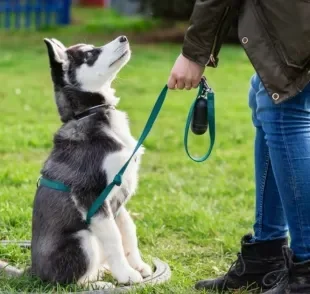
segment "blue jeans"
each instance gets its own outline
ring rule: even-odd
[[[254,75],[251,81],[251,87],[249,95],[249,104],[252,110],[253,123],[256,129],[255,148],[255,170],[256,192],[256,211],[254,229],[254,241],[263,241],[286,237],[288,232],[291,239],[290,245],[296,256],[297,261],[310,260],[310,84],[299,94],[288,101],[275,105],[270,98],[258,76]]]

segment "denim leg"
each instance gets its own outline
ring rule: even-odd
[[[306,260],[310,259],[310,177],[309,173],[310,169],[310,85],[302,92],[292,99],[283,103],[276,105],[272,102],[261,82],[259,82],[258,92],[256,94],[256,116],[262,127],[268,147],[270,160],[274,176],[287,218],[291,240],[291,246],[298,260]],[[280,209],[276,211],[274,207],[265,205],[263,212],[263,217],[274,221],[279,218]],[[265,198],[278,198],[278,195],[272,194],[267,189]],[[281,221],[279,225],[283,222],[284,216],[281,212]]]
[[[256,129],[254,159],[255,157],[255,173],[256,195],[256,208],[254,230],[254,241],[263,241],[286,237],[288,231],[286,218],[281,200],[276,183],[270,158],[269,152],[261,122],[257,119],[257,94],[259,91],[260,81],[257,75],[254,75],[251,81],[251,86],[249,96],[249,104],[252,110],[252,117],[253,123]]]

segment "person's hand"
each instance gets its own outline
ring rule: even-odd
[[[188,90],[198,87],[202,77],[204,71],[204,67],[188,59],[181,54],[180,54],[175,63],[171,71],[167,86],[170,89],[182,89],[186,88]]]

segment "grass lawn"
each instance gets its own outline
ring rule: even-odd
[[[216,119],[217,135],[212,156],[205,163],[195,163],[186,156],[183,145],[183,131],[189,107],[196,95],[196,91],[177,91],[169,93],[159,118],[145,143],[146,153],[143,158],[138,191],[127,207],[134,216],[141,250],[146,261],[156,256],[170,264],[173,278],[165,285],[150,289],[145,289],[134,293],[192,293],[191,287],[196,280],[221,274],[229,266],[239,248],[240,237],[252,228],[254,202],[253,167],[253,142],[254,134],[247,98],[249,83],[253,70],[241,48],[224,46],[220,56],[220,63],[218,69],[207,69],[206,74],[216,94]],[[60,123],[54,102],[47,55],[43,37],[57,37],[68,46],[73,42],[91,42],[98,46],[106,39],[101,32],[79,34],[77,29],[63,29],[54,31],[31,33],[1,33],[0,79],[1,83],[0,96],[0,239],[31,239],[31,225],[32,203],[41,166],[51,148],[52,138]],[[169,72],[181,48],[176,45],[133,45],[132,61],[123,70],[114,84],[121,101],[119,107],[128,112],[133,135],[139,136],[157,96],[166,82]],[[11,292],[19,291],[30,292],[65,292],[63,288],[47,285],[33,279],[8,279],[0,275],[0,290]],[[15,246],[0,247],[0,258],[20,267],[30,263],[30,253]],[[190,143],[192,153],[205,152],[207,140],[191,137]]]

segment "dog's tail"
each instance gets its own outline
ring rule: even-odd
[[[12,266],[11,266],[6,262],[0,260],[0,272],[3,271],[4,271],[5,274],[12,277],[16,277],[21,276],[24,272],[24,271]]]

